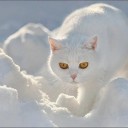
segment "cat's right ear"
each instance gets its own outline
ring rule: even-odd
[[[83,48],[90,49],[91,50],[95,50],[97,46],[98,38],[97,36],[92,36],[94,37],[89,38],[87,42],[84,44]]]
[[[62,48],[60,47],[62,47],[60,42],[57,40],[50,37],[48,37],[48,42],[49,40],[50,47],[53,53],[58,50]]]

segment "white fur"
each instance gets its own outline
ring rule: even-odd
[[[126,60],[128,53],[128,28],[127,17],[118,9],[114,7],[104,4],[95,4],[88,7],[77,10],[68,16],[63,23],[58,33],[55,38],[55,45],[59,45],[59,49],[52,51],[51,49],[51,54],[49,60],[49,64],[52,71],[54,75],[60,79],[69,83],[72,83],[72,79],[70,75],[76,72],[77,76],[75,80],[79,87],[78,93],[77,100],[73,100],[73,104],[66,102],[70,105],[63,105],[63,101],[68,100],[65,95],[58,97],[61,98],[56,101],[63,106],[70,106],[69,110],[78,115],[84,115],[90,111],[94,104],[98,93],[102,86],[106,85],[115,75],[118,72],[122,69],[124,65],[126,65],[128,61]],[[88,46],[91,38],[92,40],[95,35],[97,38],[97,44],[95,49],[83,48],[85,45]],[[80,69],[78,64],[85,61],[89,62],[89,66],[85,69]],[[64,70],[60,68],[58,64],[59,62],[63,62],[69,64],[69,68]],[[71,107],[76,108],[71,110]],[[61,48],[60,46],[61,43]]]

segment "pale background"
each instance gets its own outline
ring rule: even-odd
[[[47,27],[48,29],[52,30],[58,27],[59,27],[66,16],[70,13],[76,9],[87,6],[93,3],[97,3],[102,2],[110,4],[115,6],[123,10],[128,16],[128,2],[126,1],[114,1],[116,0],[110,1],[95,1],[97,0],[91,1],[71,1],[67,0],[63,1],[40,1],[20,1],[16,0],[18,1],[0,1],[0,41],[2,41],[6,38],[11,34],[18,30],[18,29],[26,24],[31,22],[36,23],[40,23]]]

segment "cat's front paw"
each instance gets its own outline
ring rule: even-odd
[[[56,102],[58,106],[59,105],[61,107],[67,107],[70,101],[68,99],[68,95],[62,93],[62,94],[59,95]]]
[[[74,111],[76,111],[77,106],[78,108],[78,103],[75,97],[73,96],[69,96],[65,94],[60,94],[56,102],[56,104],[60,106],[60,107],[64,107],[68,109],[70,111],[74,113]]]

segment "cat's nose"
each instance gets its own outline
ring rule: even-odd
[[[76,72],[75,74],[71,74],[71,77],[74,81],[77,76]]]

